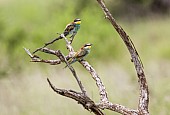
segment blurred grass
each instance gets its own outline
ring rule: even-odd
[[[92,50],[89,56],[86,58],[96,69],[107,88],[109,98],[113,102],[122,104],[132,108],[136,108],[138,100],[138,87],[137,80],[133,65],[130,61],[130,58],[126,48],[119,36],[108,21],[104,19],[104,15],[96,2],[89,4],[78,2],[78,0],[65,2],[64,0],[57,1],[53,0],[44,1],[40,0],[32,1],[34,0],[0,0],[0,42],[1,50],[0,61],[0,114],[5,115],[35,115],[39,114],[43,115],[50,114],[68,115],[73,114],[92,114],[85,110],[75,102],[57,95],[50,89],[46,81],[47,75],[57,87],[71,89],[79,90],[68,69],[63,70],[64,64],[60,66],[53,66],[42,64],[37,64],[29,63],[29,58],[24,51],[23,47],[29,48],[32,51],[41,46],[45,43],[57,37],[57,32],[61,33],[65,27],[65,25],[77,17],[81,18],[82,21],[81,28],[76,37],[73,43],[73,47],[77,50],[85,43],[89,42],[93,44]],[[170,74],[169,70],[170,66],[170,47],[169,45],[170,41],[169,37],[170,35],[169,16],[161,16],[163,17],[155,16],[128,21],[120,18],[116,18],[117,22],[122,26],[131,38],[135,45],[143,61],[149,85],[151,98],[150,99],[150,113],[154,114],[167,115],[170,107],[170,89],[169,85],[170,79]],[[89,94],[97,103],[99,99],[98,91],[94,82],[91,78],[88,73],[84,71],[80,65],[76,63],[74,66],[88,91]],[[48,47],[55,49],[61,49],[66,55],[65,42],[61,40]],[[55,57],[38,53],[46,59],[55,59]],[[113,114],[109,111],[105,111],[106,114]]]

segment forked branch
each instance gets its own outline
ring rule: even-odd
[[[78,102],[78,104],[84,105],[82,106],[89,111],[90,111],[97,115],[104,115],[103,113],[95,104],[90,98],[86,96],[81,93],[71,90],[60,89],[55,87],[50,81],[47,77],[47,80],[50,86],[53,90],[55,92],[58,94],[59,94],[66,97],[71,98]]]
[[[81,93],[71,90],[68,90],[56,88],[52,84],[48,78],[47,79],[48,82],[51,88],[57,93],[63,96],[65,96],[73,99],[77,101],[84,106],[84,108],[88,110],[93,112],[94,114],[99,115],[104,115],[98,106],[96,106],[96,104],[88,97],[87,93],[80,80],[76,73],[76,72],[72,66],[66,61],[70,59],[69,58],[75,54],[74,50],[65,36],[61,35],[64,39],[66,42],[66,46],[69,51],[69,55],[68,56],[64,56],[64,55],[60,50],[56,50],[56,51],[46,48],[42,48],[37,51],[39,51],[50,54],[57,56],[60,59],[56,60],[47,60],[39,59],[41,58],[37,56],[30,53],[30,51],[28,49],[24,48],[26,52],[30,57],[32,62],[41,62],[53,64],[57,64],[52,62],[57,62],[59,64],[62,62],[66,63],[66,64],[72,73],[76,80],[81,90]]]

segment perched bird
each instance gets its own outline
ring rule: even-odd
[[[89,43],[84,45],[75,53],[75,55],[67,61],[69,62],[67,63],[71,64],[75,63],[77,61],[81,60],[86,56],[88,56],[86,55],[90,53],[90,51],[92,44]],[[65,69],[67,66],[66,64]]]
[[[65,37],[69,36],[70,34],[70,45],[72,43],[75,36],[80,28],[81,20],[78,18],[77,17],[74,21],[66,25],[66,26],[63,33]],[[60,36],[52,41],[52,43],[56,41],[57,40],[62,39],[62,38],[61,34]],[[51,42],[50,43],[51,45]]]
[[[71,38],[70,43],[72,43],[72,42],[74,38],[74,37],[77,33],[80,28],[81,20],[77,18],[76,18],[73,22],[67,25],[63,33],[65,37],[66,36],[71,35],[70,38]]]
[[[75,19],[75,20],[67,25],[63,33],[61,34],[64,34],[65,37],[69,35],[71,35],[70,38],[70,45],[72,43],[75,36],[80,28],[81,20],[78,18]],[[49,42],[45,43],[46,44],[42,47],[37,49],[33,52],[33,54],[45,47],[53,43],[58,40],[63,38],[61,35],[60,36],[56,38]]]

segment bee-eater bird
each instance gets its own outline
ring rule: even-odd
[[[68,60],[68,63],[71,64],[75,63],[77,61],[84,59],[84,57],[88,55],[90,52],[90,51],[92,44],[88,43],[88,44],[83,45],[75,54],[73,57]],[[66,64],[65,69],[67,66]]]
[[[71,38],[70,41],[71,44],[75,36],[80,28],[81,20],[78,18],[76,18],[73,22],[67,25],[63,33],[65,37],[66,36],[71,35],[70,38]]]
[[[66,26],[63,33],[65,37],[69,36],[70,34],[70,45],[72,43],[75,36],[80,28],[81,20],[78,18],[77,17],[74,21],[66,25]],[[62,38],[61,34],[60,36],[52,41],[52,43],[56,41],[57,40],[62,39]]]
[[[75,36],[80,28],[81,20],[79,18],[75,18],[77,19],[74,19],[74,21],[68,24],[67,25],[65,28],[63,33],[65,37],[69,35],[71,35],[70,38],[70,45],[72,43]],[[53,43],[58,40],[63,38],[61,35],[60,36],[56,38],[50,42],[46,43],[45,44],[43,47],[39,48],[33,52],[33,54],[40,50],[41,49]]]

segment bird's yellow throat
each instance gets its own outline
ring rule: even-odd
[[[88,46],[89,50],[91,47],[92,46]]]
[[[77,21],[79,22],[74,22],[77,24],[81,24],[81,21]]]

